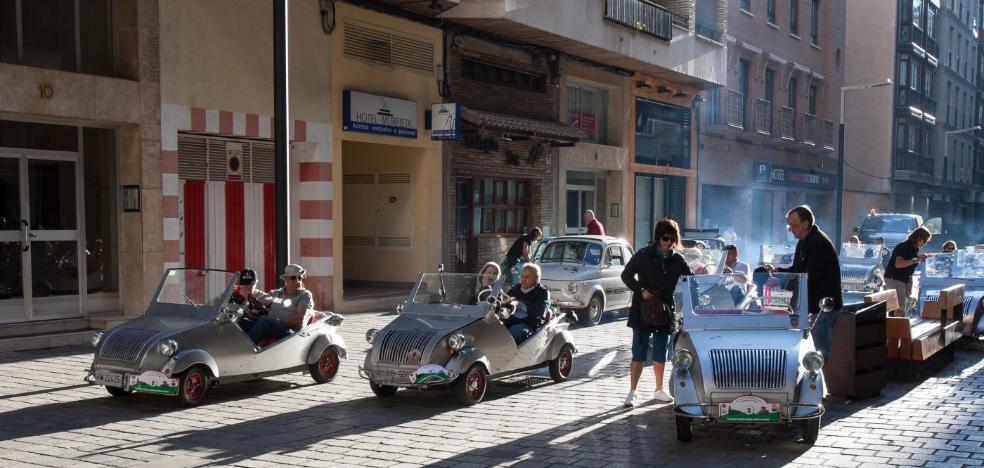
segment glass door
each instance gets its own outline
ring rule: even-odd
[[[594,201],[595,191],[593,187],[583,186],[580,187],[567,185],[566,194],[566,234],[583,234],[587,228],[583,220],[584,211],[590,209],[595,211]]]
[[[78,317],[82,315],[80,292],[80,215],[81,199],[79,191],[78,155],[74,153],[48,152],[32,152],[25,154],[0,153],[0,191],[3,195],[0,205],[0,303],[0,322],[11,322]]]
[[[634,223],[634,239],[633,246],[636,251],[647,246],[652,239],[653,231],[656,223],[666,217],[666,179],[647,175],[635,175]]]

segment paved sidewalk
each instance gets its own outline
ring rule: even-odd
[[[956,361],[936,376],[918,385],[891,384],[882,397],[859,402],[830,404],[817,444],[811,447],[798,441],[796,431],[782,426],[734,425],[697,428],[692,443],[677,443],[671,410],[664,404],[647,403],[630,411],[620,408],[628,384],[629,334],[623,319],[574,332],[579,348],[572,379],[564,384],[509,382],[491,388],[488,400],[472,408],[460,408],[446,393],[401,391],[391,400],[376,399],[355,370],[365,356],[364,330],[385,325],[393,317],[376,313],[351,315],[342,328],[351,353],[334,382],[318,386],[306,375],[294,374],[253,382],[218,387],[209,391],[205,405],[190,409],[180,408],[174,398],[151,395],[112,398],[102,389],[81,382],[91,358],[91,346],[0,354],[0,466],[203,466],[207,465],[270,466],[517,466],[696,466],[711,465],[778,466],[790,464],[835,466],[888,465],[923,466],[984,465],[984,347],[973,345],[959,350]],[[652,375],[643,377],[642,389],[653,389]]]

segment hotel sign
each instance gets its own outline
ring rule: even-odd
[[[417,138],[418,115],[417,114],[417,102],[401,99],[375,95],[349,90],[343,90],[343,130],[408,138]]]
[[[460,103],[443,103],[439,104],[433,104],[429,114],[431,121],[431,140],[460,140],[461,136],[461,107]]]
[[[785,166],[774,165],[762,162],[754,162],[755,182],[794,186],[808,188],[831,189],[835,188],[834,174],[817,172]]]

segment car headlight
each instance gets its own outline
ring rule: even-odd
[[[567,289],[571,294],[576,294],[578,290],[578,284],[573,282],[568,284]]]
[[[466,340],[464,335],[460,333],[456,333],[448,337],[448,345],[452,350],[457,351],[461,350],[465,345]]]
[[[367,343],[372,344],[375,338],[379,331],[379,330],[375,328],[370,328],[372,329],[367,330],[365,336]]]
[[[104,331],[96,331],[93,335],[91,339],[91,342],[94,347],[98,345],[102,338],[104,337],[105,333]]]
[[[688,369],[692,366],[693,362],[693,357],[689,350],[683,349],[675,351],[672,357],[672,363],[675,369]]]
[[[162,354],[166,356],[171,356],[177,351],[178,345],[175,340],[167,339],[169,340],[164,340],[159,343],[159,349]]]
[[[813,372],[817,372],[822,368],[824,364],[824,360],[822,356],[819,352],[814,351],[810,351],[804,355],[803,360],[803,365],[808,371]]]

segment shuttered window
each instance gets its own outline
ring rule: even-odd
[[[238,180],[249,183],[274,183],[274,145],[273,141],[236,138],[215,137],[186,133],[178,133],[178,179],[215,181]],[[235,158],[239,162],[232,162]]]

